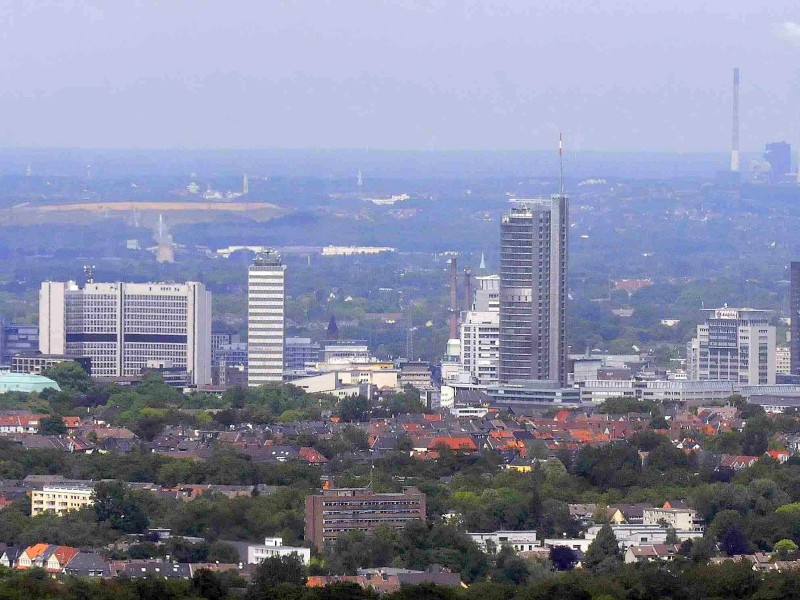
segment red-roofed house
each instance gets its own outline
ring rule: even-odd
[[[428,451],[434,451],[442,447],[446,447],[457,452],[474,452],[478,450],[472,438],[468,437],[434,437],[428,445]]]

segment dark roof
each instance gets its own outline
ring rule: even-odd
[[[70,574],[86,576],[92,573],[101,572],[106,575],[109,570],[108,564],[102,557],[95,553],[89,552],[79,552],[69,561],[65,567],[65,571]]]

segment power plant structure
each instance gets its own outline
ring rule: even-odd
[[[175,261],[174,246],[172,237],[167,231],[164,224],[163,215],[159,214],[158,228],[157,233],[156,261],[159,263],[174,263]]]
[[[740,72],[738,66],[733,73],[733,100],[732,123],[732,136],[731,157],[730,170],[733,172],[740,172],[740,164],[739,119],[739,100]]]

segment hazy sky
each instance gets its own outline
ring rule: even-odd
[[[54,1],[0,0],[0,63],[4,83],[0,97],[0,146],[251,148],[542,149],[551,146],[561,129],[570,148],[600,150],[715,151],[729,148],[732,67],[741,66],[742,149],[759,151],[765,142],[783,139],[800,145],[800,3],[796,0],[477,0],[473,1],[271,0],[140,0]]]

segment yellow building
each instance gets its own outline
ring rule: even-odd
[[[60,516],[71,510],[77,510],[94,504],[93,489],[86,487],[54,486],[46,486],[41,490],[34,490],[31,494],[31,516],[35,516],[44,512],[53,512]]]

